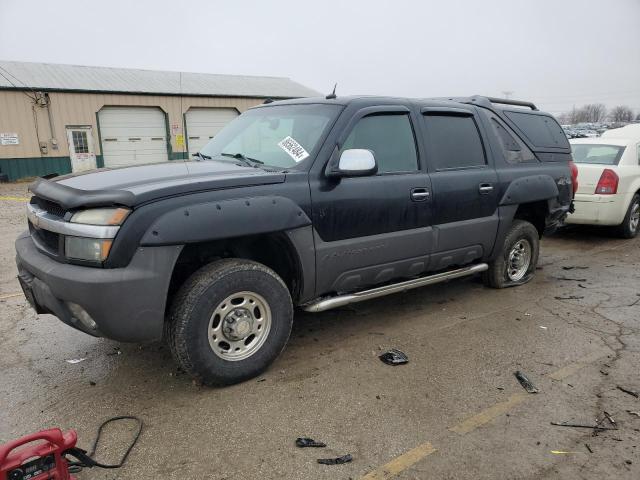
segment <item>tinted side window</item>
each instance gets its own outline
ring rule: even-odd
[[[367,116],[358,121],[343,145],[342,150],[351,149],[367,149],[372,151],[376,159],[379,173],[392,172],[409,172],[418,170],[416,147],[412,128],[407,114],[385,114]]]
[[[506,162],[514,164],[532,162],[537,162],[536,158],[529,148],[518,138],[510,131],[508,127],[501,122],[497,117],[487,113],[491,125],[502,147],[503,152]]]
[[[427,142],[432,154],[430,160],[436,170],[477,167],[486,165],[484,150],[476,124],[472,116],[429,114],[424,116],[427,129]]]
[[[546,115],[523,112],[508,111],[504,111],[505,115],[522,131],[525,136],[535,149],[540,148],[570,148],[567,138],[559,124],[551,117]]]

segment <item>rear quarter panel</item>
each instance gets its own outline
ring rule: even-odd
[[[620,178],[618,192],[623,193],[628,195],[630,200],[634,194],[640,190],[640,144],[626,146],[627,147],[616,170],[616,172]]]

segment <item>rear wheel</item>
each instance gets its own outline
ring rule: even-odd
[[[489,268],[484,274],[485,284],[493,288],[503,288],[520,285],[528,282],[533,278],[538,260],[539,250],[539,235],[535,227],[527,221],[516,219],[505,237],[501,251],[498,257],[489,264]]]
[[[180,289],[173,303],[170,318],[166,328],[166,336],[175,359],[186,372],[207,385],[228,385],[254,377],[266,369],[282,351],[290,335],[293,316],[293,306],[287,287],[277,274],[262,264],[246,260],[231,259],[217,261],[202,268],[191,276]]]
[[[637,236],[640,224],[640,195],[635,194],[631,201],[624,219],[622,223],[617,228],[617,232],[620,237],[628,239],[633,238]]]

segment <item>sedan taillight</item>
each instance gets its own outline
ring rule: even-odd
[[[616,194],[618,188],[619,178],[617,174],[613,170],[609,169],[604,169],[598,182],[595,192],[595,194],[600,194],[607,195]]]
[[[578,183],[578,169],[576,164],[572,161],[570,161],[569,164],[571,172],[571,177],[572,183],[573,193],[574,197],[578,189],[579,184]]]

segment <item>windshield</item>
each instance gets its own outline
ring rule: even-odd
[[[592,164],[617,165],[624,151],[625,147],[623,146],[599,144],[572,144],[572,150],[573,160],[577,163]]]
[[[308,104],[306,105],[287,105],[262,107],[249,110],[235,119],[219,132],[200,152],[205,156],[222,160],[237,161],[242,158],[255,163],[278,168],[291,168],[313,155],[325,131],[337,116],[341,108],[336,105]]]

